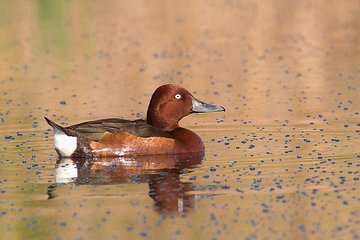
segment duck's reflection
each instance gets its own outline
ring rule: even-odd
[[[126,158],[122,157],[116,158],[103,158],[87,160],[71,159],[59,159],[55,166],[55,183],[48,188],[48,193],[49,199],[56,197],[55,191],[57,186],[70,183],[81,184],[93,184],[97,185],[110,184],[135,183],[141,183],[148,182],[149,186],[149,195],[155,202],[155,207],[160,211],[166,213],[178,213],[185,212],[194,207],[195,199],[195,195],[188,193],[193,189],[193,185],[188,182],[184,182],[180,179],[180,175],[199,164],[204,157],[204,153],[193,153],[195,154],[147,156],[132,158]]]

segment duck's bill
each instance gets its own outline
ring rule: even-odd
[[[225,111],[225,108],[221,106],[216,105],[208,104],[193,97],[192,100],[192,104],[191,113],[201,113],[212,112],[216,112]]]

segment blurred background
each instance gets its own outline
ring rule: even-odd
[[[5,1],[0,2],[1,15],[0,20],[1,35],[0,40],[0,76],[2,107],[1,112],[11,109],[10,118],[23,118],[31,114],[35,117],[43,115],[46,108],[47,115],[81,120],[101,117],[141,115],[145,114],[150,95],[160,84],[174,83],[186,87],[199,98],[223,105],[227,108],[226,121],[232,124],[236,120],[271,123],[275,120],[303,122],[307,114],[322,114],[329,118],[335,114],[344,121],[354,121],[354,112],[359,111],[359,100],[360,43],[360,3],[356,1],[231,1],[110,1]],[[184,123],[192,124],[193,120]]]

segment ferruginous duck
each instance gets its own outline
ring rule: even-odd
[[[190,153],[201,152],[205,150],[204,145],[200,137],[195,133],[187,129],[179,127],[178,122],[184,117],[193,113],[200,113],[225,111],[224,107],[205,103],[195,98],[190,92],[183,88],[172,84],[168,84],[158,87],[153,94],[148,107],[146,120],[129,120],[113,118],[90,121],[81,123],[67,127],[63,127],[45,117],[46,121],[54,129],[54,142],[57,153],[61,157],[108,157],[129,156]]]

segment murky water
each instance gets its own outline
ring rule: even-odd
[[[355,1],[175,1],[0,1],[0,219],[1,239],[290,239],[360,239],[360,13],[360,4]],[[164,83],[174,83],[184,86],[200,99],[225,106],[228,112],[188,116],[180,124],[200,134],[206,145],[205,156],[195,155],[151,157],[139,159],[100,159],[92,162],[59,160],[53,146],[52,133],[42,116],[46,116],[65,125],[98,118],[113,117],[136,118],[144,116],[150,96],[155,88]]]

